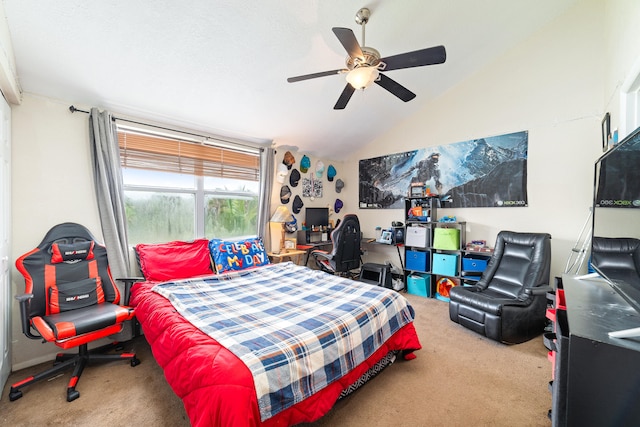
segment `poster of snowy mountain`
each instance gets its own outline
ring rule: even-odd
[[[425,184],[433,194],[439,194],[444,208],[470,207],[527,207],[527,166],[528,130],[514,133],[477,139],[394,154],[359,161],[359,207],[366,209],[404,208],[403,200],[406,196],[411,183],[420,182]]]

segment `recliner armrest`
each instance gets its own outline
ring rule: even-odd
[[[28,314],[28,305],[30,301],[34,296],[32,293],[25,293],[23,294],[19,294],[15,296],[16,300],[19,302],[20,310],[20,315],[22,331],[24,335],[31,339],[40,339],[43,338],[39,335],[35,335],[31,333],[31,326]]]
[[[528,288],[524,289],[524,292],[528,295],[538,296],[539,295],[545,295],[549,292],[553,292],[553,288],[550,286],[546,285],[544,286],[540,286],[532,288]]]

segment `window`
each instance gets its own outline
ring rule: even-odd
[[[118,125],[118,134],[123,181],[125,193],[125,209],[127,220],[129,244],[154,243],[176,240],[190,240],[197,237],[218,238],[239,238],[257,235],[257,217],[259,202],[259,150],[240,146],[236,147],[229,143],[223,144],[216,141],[216,146],[207,140],[201,141]]]

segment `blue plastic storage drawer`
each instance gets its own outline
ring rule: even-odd
[[[466,272],[482,272],[486,269],[488,262],[491,258],[489,256],[477,255],[465,255],[462,259],[462,270]]]
[[[448,254],[436,253],[433,257],[433,262],[432,273],[434,274],[448,276],[456,276],[458,268],[458,254]]]
[[[406,262],[405,262],[407,270],[424,271],[429,271],[429,252],[425,251],[417,251],[407,250],[406,253]]]
[[[426,274],[412,274],[407,277],[407,291],[408,293],[424,297],[430,297],[431,290],[430,275]]]

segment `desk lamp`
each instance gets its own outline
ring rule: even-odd
[[[294,220],[291,213],[286,206],[280,204],[270,219],[271,241],[271,247],[273,253],[279,254],[284,252],[285,228],[285,223]],[[280,232],[278,237],[278,231]]]

